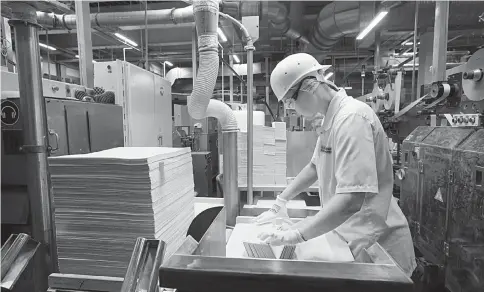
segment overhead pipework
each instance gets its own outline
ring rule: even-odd
[[[217,118],[221,124],[224,131],[238,131],[237,122],[235,116],[230,108],[220,101],[209,99],[212,95],[215,85],[219,67],[218,44],[218,36],[217,32],[218,24],[218,2],[214,0],[211,1],[195,1],[193,7],[193,12],[195,20],[198,38],[199,66],[192,94],[188,100],[188,110],[190,115],[195,119],[201,119],[208,116]]]
[[[217,30],[218,26],[219,4],[217,0],[211,0],[207,1],[194,1],[193,6],[193,11],[198,39],[199,66],[194,83],[193,91],[187,102],[189,115],[195,119],[201,119],[207,117],[214,117],[218,119],[221,125],[223,133],[223,168],[224,182],[223,186],[224,198],[224,203],[226,210],[226,223],[230,226],[235,226],[235,222],[239,209],[238,185],[237,180],[237,136],[238,128],[237,121],[233,112],[229,106],[222,102],[217,100],[211,99],[216,82],[219,67],[218,44],[218,35]],[[232,21],[236,20],[227,15],[222,15]]]
[[[193,6],[186,6],[188,7],[156,10],[147,10],[145,16],[145,11],[112,12],[96,13],[90,15],[91,23],[91,27],[112,27],[121,26],[144,25],[146,20],[150,25],[161,24],[172,24],[191,23],[194,21],[193,14]],[[43,26],[52,29],[66,29],[70,30],[76,28],[78,22],[75,14],[68,14],[62,15],[43,12],[37,12],[38,23]]]
[[[312,45],[321,50],[327,50],[334,46],[340,39],[346,35],[358,32],[360,28],[359,26],[360,22],[360,8],[358,2],[336,1],[325,6],[320,12],[318,16],[309,38]]]
[[[268,14],[269,20],[273,27],[278,30],[282,32],[285,36],[293,40],[298,41],[304,44],[309,44],[309,41],[306,36],[303,36],[300,31],[293,27],[291,27],[291,22],[289,18],[289,12],[286,6],[282,3],[275,1],[269,1],[268,6]]]

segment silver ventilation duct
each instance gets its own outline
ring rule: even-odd
[[[239,210],[238,206],[240,201],[238,195],[237,172],[237,137],[238,127],[236,118],[231,108],[224,103],[218,100],[211,99],[217,78],[219,66],[218,45],[218,34],[217,34],[219,10],[219,4],[218,0],[196,0],[193,4],[193,11],[198,39],[199,65],[192,94],[188,99],[188,111],[191,117],[195,119],[201,119],[208,116],[217,118],[221,125],[223,133],[223,171],[224,181],[223,186],[224,200],[224,204],[226,211],[226,221],[228,225],[235,226],[235,220]]]
[[[310,36],[310,43],[320,50],[327,50],[334,46],[340,39],[346,35],[358,32],[360,28],[359,26],[360,20],[360,8],[358,2],[336,1],[325,6],[320,12],[317,19]]]
[[[145,24],[145,11],[130,11],[128,12],[117,12],[95,13],[90,15],[91,23],[91,27],[105,27],[128,26],[140,25]],[[147,18],[150,25],[157,24],[172,24],[189,23],[194,22],[193,11],[193,7],[191,6],[174,9],[148,10],[147,13]],[[59,29],[75,29],[77,22],[75,14],[62,15],[43,12],[37,12],[38,23],[45,27]]]
[[[272,25],[275,29],[280,30],[287,37],[294,40],[299,41],[305,44],[309,43],[308,39],[304,36],[295,28],[291,27],[291,22],[288,16],[289,15],[288,10],[283,3],[273,1],[269,1],[268,6],[268,14],[269,20]]]

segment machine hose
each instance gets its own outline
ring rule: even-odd
[[[210,99],[213,94],[218,74],[219,63],[218,48],[218,37],[217,33],[219,6],[219,1],[215,0],[198,0],[193,2],[193,9],[198,38],[199,67],[192,94],[188,99],[188,111],[191,117],[195,119],[202,119],[208,116],[217,118],[221,125],[223,131],[238,131],[237,121],[234,114],[230,107],[221,101]]]

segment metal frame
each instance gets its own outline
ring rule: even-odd
[[[34,258],[34,286],[39,291],[47,289],[47,274],[57,271],[57,250],[55,242],[55,228],[53,214],[50,178],[48,167],[48,138],[46,109],[43,96],[39,45],[38,40],[38,32],[39,28],[37,24],[36,7],[32,6],[30,2],[8,2],[4,4],[12,9],[12,19],[10,23],[14,28],[17,59],[18,79],[19,83],[20,103],[24,111],[23,120],[24,129],[23,133],[27,170],[27,183],[30,202],[32,229],[32,237],[47,247],[39,249],[42,253]],[[53,5],[58,3],[54,1]]]
[[[2,290],[13,291],[16,287],[16,285],[22,274],[27,267],[41,245],[32,239],[29,235],[21,233],[17,235],[12,234],[1,248],[1,286]]]
[[[133,292],[137,291],[158,292],[158,268],[161,264],[163,260],[163,256],[165,249],[165,243],[161,240],[150,240],[139,237],[136,242],[134,248],[120,292]]]
[[[77,24],[78,24],[76,28],[77,32],[78,46],[79,64],[81,84],[89,88],[94,88],[94,76],[93,55],[92,48],[91,25],[89,2],[85,1],[77,0],[75,1]]]
[[[219,214],[204,234],[199,243],[198,255],[189,255],[176,253],[159,268],[160,287],[175,288],[181,291],[202,291],[209,290],[214,292],[231,291],[274,291],[287,292],[298,291],[333,290],[337,287],[338,291],[352,292],[366,291],[385,292],[389,290],[396,292],[408,292],[413,291],[413,283],[382,248],[378,243],[365,250],[365,263],[344,263],[296,261],[238,258],[227,258],[220,255],[225,253],[225,237],[223,232],[225,227],[222,221],[224,208]],[[243,218],[238,217],[236,222],[241,223]],[[219,241],[217,245],[213,243]]]

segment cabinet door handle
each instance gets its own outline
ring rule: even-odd
[[[158,138],[159,146],[162,146],[163,140],[163,139],[162,135],[159,135]]]
[[[50,144],[49,142],[49,152],[54,153],[59,149],[59,137],[58,132],[57,134],[54,130],[50,129],[49,130],[49,135],[51,135],[55,137],[56,145],[56,146],[54,149]]]

